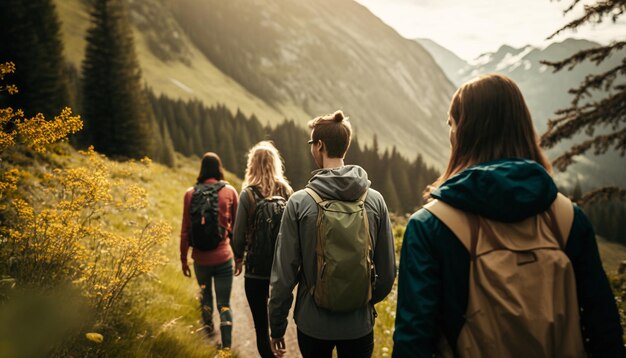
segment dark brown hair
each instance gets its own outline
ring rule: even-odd
[[[324,144],[329,158],[343,158],[345,155],[350,145],[352,131],[350,123],[341,110],[339,110],[331,114],[315,118],[308,122],[308,127],[313,130],[311,140],[316,141],[321,140]]]
[[[197,183],[202,183],[208,179],[213,178],[217,180],[224,180],[224,173],[222,163],[220,157],[216,153],[212,152],[208,152],[203,155],[201,163],[200,172],[197,178]]]
[[[433,185],[433,189],[439,186],[450,177],[473,165],[493,160],[509,158],[518,158],[534,160],[544,167],[548,172],[552,173],[552,166],[539,146],[538,137],[534,129],[530,113],[520,90],[513,80],[505,76],[497,74],[488,74],[463,84],[455,93],[450,104],[449,113],[450,120],[456,123],[456,131],[452,134],[453,138],[452,149],[447,168]]]

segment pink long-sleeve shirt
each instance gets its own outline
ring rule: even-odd
[[[219,224],[226,229],[226,237],[218,245],[214,250],[206,251],[196,250],[192,249],[191,257],[196,264],[202,265],[213,266],[223,264],[233,257],[233,252],[231,248],[230,241],[232,236],[234,220],[235,220],[238,202],[238,192],[230,185],[228,184],[218,192],[219,220]],[[182,263],[186,265],[189,249],[189,237],[191,229],[191,220],[189,210],[192,195],[195,187],[191,187],[185,192],[184,199],[183,216],[182,220],[180,242],[180,258]],[[211,178],[204,181],[204,184],[211,184],[218,183],[216,179]]]

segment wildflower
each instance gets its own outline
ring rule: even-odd
[[[219,348],[216,358],[230,358],[232,357],[232,353],[230,348],[229,347],[225,347],[227,348],[220,349]]]
[[[92,333],[86,333],[86,335],[85,335],[88,340],[97,343],[102,343],[104,338],[102,334],[96,333],[90,332]]]

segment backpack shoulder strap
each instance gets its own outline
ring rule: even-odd
[[[249,213],[253,213],[256,208],[257,198],[257,193],[253,187],[247,187],[243,190],[247,193],[247,197],[251,206],[250,207],[252,210],[249,211]]]
[[[304,190],[309,196],[311,196],[318,206],[321,206],[323,201],[324,201],[314,190],[308,187],[305,187]],[[310,285],[309,281],[306,278],[304,273],[302,269],[298,272],[307,289],[307,291],[312,297],[314,293],[314,286]],[[321,210],[318,214],[318,216],[321,212]],[[316,242],[317,240],[317,234],[316,236]]]
[[[248,242],[254,230],[254,218],[256,209],[257,199],[257,195],[253,187],[248,186],[244,190],[247,194],[250,205],[248,210],[247,227],[246,237]]]
[[[314,200],[318,205],[321,205],[322,201],[323,203],[324,201],[315,190],[312,189],[307,187],[307,188],[304,189]]]
[[[446,203],[436,199],[422,206],[446,225],[461,242],[469,252],[472,252],[472,228],[473,224],[467,214],[460,210],[453,207]]]
[[[205,190],[206,191],[213,191],[218,192],[226,186],[226,182],[220,181],[215,183],[211,184],[198,183],[194,185],[194,190],[197,191]]]
[[[462,211],[453,207],[446,203],[439,200],[434,200],[424,205],[424,208],[444,223],[455,235],[459,239],[469,252],[472,252],[472,227],[476,225],[470,216]],[[571,200],[559,193],[549,209],[548,214],[552,222],[555,235],[560,236],[559,241],[564,249],[573,223],[574,212]]]
[[[564,249],[571,231],[574,217],[574,209],[571,200],[559,192],[556,198],[548,210],[548,214],[553,224],[553,231],[555,231],[555,235],[560,236],[560,242],[562,246],[562,249]]]
[[[264,199],[264,197],[261,192],[257,186],[249,186],[245,189],[248,189],[250,194],[251,193],[254,196],[256,200],[260,200]]]
[[[318,205],[322,205],[323,202],[328,201],[321,198],[318,193],[314,190],[308,187],[304,189],[315,201]],[[367,188],[364,192],[357,200],[358,201],[364,202],[366,198],[368,193],[368,189]]]
[[[365,202],[365,200],[367,196],[369,190],[370,189],[366,188],[363,194],[359,197],[358,201]]]

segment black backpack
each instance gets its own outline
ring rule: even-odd
[[[282,216],[286,206],[286,199],[281,196],[273,196],[264,198],[255,186],[246,188],[251,202],[251,208],[249,212],[248,223],[248,229],[246,235],[247,247],[245,264],[247,273],[263,277],[270,277],[274,254],[275,245],[280,227]]]
[[[218,182],[214,184],[198,184],[193,188],[195,189],[192,195],[189,211],[191,219],[191,232],[189,238],[190,246],[201,251],[207,251],[215,249],[225,236],[225,229],[219,225],[219,216],[218,193],[226,184],[223,182]]]

